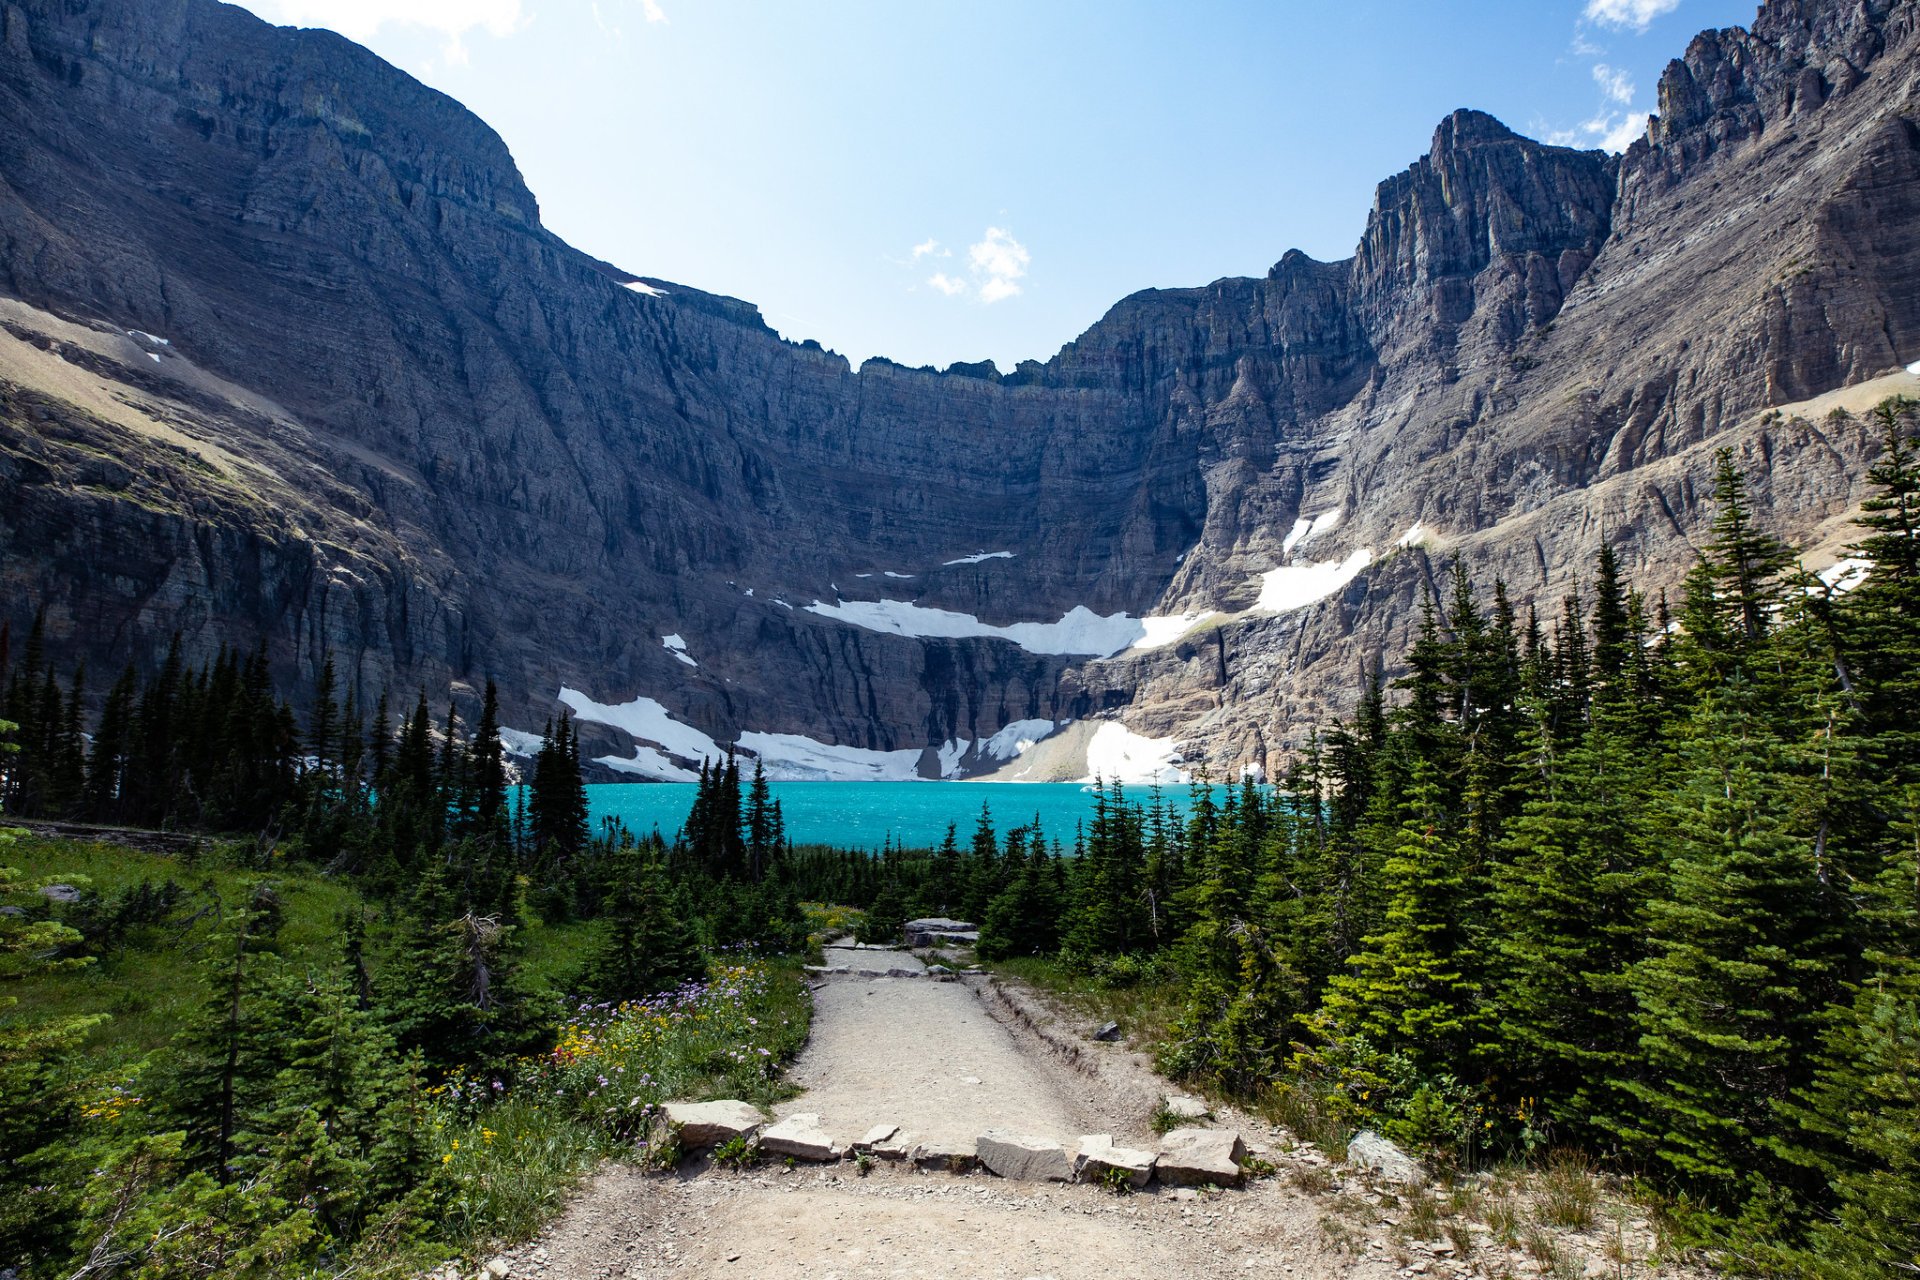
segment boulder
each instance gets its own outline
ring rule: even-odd
[[[1350,1140],[1347,1150],[1347,1163],[1354,1168],[1371,1174],[1380,1181],[1418,1186],[1427,1182],[1427,1173],[1422,1165],[1390,1140],[1372,1130],[1362,1130]]]
[[[928,1141],[915,1146],[911,1158],[914,1165],[923,1170],[965,1173],[977,1167],[979,1163],[976,1143],[969,1141]]]
[[[509,1280],[512,1273],[511,1262],[505,1256],[496,1256],[484,1264],[483,1273],[491,1280]]]
[[[855,1140],[850,1144],[851,1150],[857,1153],[874,1153],[876,1147],[894,1141],[900,1133],[899,1126],[890,1124],[881,1124],[871,1127],[862,1138]]]
[[[1230,1184],[1237,1182],[1241,1176],[1240,1163],[1245,1158],[1245,1148],[1239,1133],[1229,1130],[1193,1128],[1172,1130],[1163,1137],[1155,1171],[1163,1183],[1175,1185]]]
[[[759,1145],[763,1153],[808,1161],[823,1162],[839,1160],[841,1150],[821,1127],[819,1115],[812,1113],[796,1113],[761,1131]]]
[[[1202,1099],[1186,1095],[1175,1094],[1166,1096],[1163,1106],[1168,1114],[1178,1119],[1187,1120],[1203,1120],[1209,1113],[1210,1109],[1207,1103]]]
[[[1120,1028],[1118,1023],[1110,1021],[1097,1027],[1093,1033],[1093,1038],[1098,1041],[1107,1042],[1112,1042],[1120,1039]]]
[[[682,1146],[690,1151],[711,1147],[738,1137],[752,1138],[765,1122],[758,1108],[739,1100],[721,1100],[701,1103],[668,1103],[665,1108],[666,1120],[677,1129]]]
[[[82,896],[81,891],[73,885],[65,884],[49,884],[40,888],[38,892],[44,897],[54,902],[68,904],[79,902]]]
[[[1076,1178],[1083,1182],[1104,1181],[1109,1170],[1121,1170],[1126,1176],[1128,1185],[1137,1188],[1145,1187],[1152,1178],[1157,1157],[1155,1153],[1114,1146],[1110,1134],[1082,1136],[1072,1162]]]
[[[980,1163],[991,1173],[1013,1180],[1070,1182],[1073,1178],[1073,1167],[1062,1145],[1051,1140],[1002,1130],[990,1130],[979,1138],[975,1145]]]

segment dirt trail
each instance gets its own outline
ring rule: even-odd
[[[865,1177],[851,1162],[790,1168],[771,1162],[746,1172],[715,1169],[697,1155],[668,1177],[617,1164],[602,1169],[543,1237],[508,1255],[514,1280],[661,1280],[698,1277],[802,1277],[818,1280],[1124,1280],[1134,1277],[1211,1280],[1258,1275],[1283,1280],[1384,1280],[1388,1277],[1509,1277],[1541,1275],[1547,1268],[1490,1239],[1486,1226],[1460,1223],[1453,1243],[1407,1235],[1402,1204],[1247,1116],[1230,1117],[1253,1151],[1273,1161],[1281,1175],[1222,1192],[1155,1186],[1123,1197],[1096,1186],[1022,1183],[976,1174],[920,1173],[905,1164],[877,1162]],[[980,976],[961,981],[835,975],[816,989],[812,1039],[792,1071],[805,1092],[778,1110],[819,1113],[828,1132],[844,1144],[879,1122],[900,1124],[923,1139],[972,1139],[988,1128],[1011,1128],[1072,1145],[1081,1133],[1109,1132],[1123,1142],[1152,1145],[1147,1123],[1162,1087],[1138,1056],[1117,1045],[1094,1044],[1032,994],[994,987]],[[874,970],[917,968],[901,953],[833,949],[828,964]],[[1590,1239],[1571,1274],[1609,1275]],[[1620,1273],[1637,1277],[1670,1274],[1641,1266]]]
[[[1013,1031],[992,1018],[968,983],[909,979],[840,978],[829,980],[816,994],[812,1037],[789,1076],[805,1093],[777,1109],[781,1116],[803,1111],[820,1114],[824,1128],[843,1142],[858,1138],[877,1123],[897,1124],[918,1140],[968,1142],[990,1128],[1011,1128],[1071,1145],[1082,1133],[1105,1132],[1145,1139],[1149,1114],[1115,1115],[1100,1110],[1041,1053],[1021,1044]],[[827,965],[920,971],[921,964],[908,953],[829,949]]]

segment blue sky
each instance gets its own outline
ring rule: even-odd
[[[1263,272],[1290,247],[1327,259],[1352,253],[1377,183],[1426,151],[1436,122],[1457,106],[1484,109],[1525,134],[1571,145],[1623,147],[1655,104],[1658,74],[1699,29],[1748,23],[1754,0],[1273,0],[1255,2],[1079,0],[245,0],[269,21],[335,28],[474,110],[507,140],[552,229],[582,249],[633,271],[755,301],[776,329],[861,359],[879,353],[909,364],[1046,358],[1131,291]]]

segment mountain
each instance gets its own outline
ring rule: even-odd
[[[677,776],[703,752],[737,742],[786,776],[1158,774],[1274,766],[1325,716],[1349,707],[1367,665],[1402,651],[1421,591],[1455,559],[1547,613],[1606,540],[1643,585],[1675,583],[1693,555],[1710,452],[1731,446],[1770,522],[1826,563],[1842,544],[1874,440],[1859,411],[1887,393],[1919,390],[1920,332],[1920,0],[1774,0],[1748,29],[1702,33],[1664,73],[1649,135],[1619,157],[1542,145],[1470,110],[1441,122],[1427,154],[1381,185],[1353,258],[1328,264],[1288,252],[1265,277],[1131,295],[1050,361],[915,370],[782,340],[752,305],[597,262],[549,233],[502,140],[462,107],[335,34],[276,28],[214,0],[3,0],[0,9],[0,609],[18,637],[42,604],[53,651],[92,663],[155,662],[177,630],[195,654],[264,634],[283,679],[310,680],[326,654],[363,689],[469,697],[488,675],[500,682],[508,724],[534,730],[565,699],[596,726],[595,754],[632,775]]]

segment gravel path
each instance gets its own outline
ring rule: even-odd
[[[812,1037],[789,1074],[805,1094],[779,1107],[779,1114],[818,1113],[827,1132],[843,1142],[858,1138],[877,1123],[897,1124],[919,1140],[969,1142],[989,1128],[1008,1128],[1070,1144],[1083,1133],[1113,1131],[1098,1126],[1109,1118],[1079,1103],[1042,1054],[1026,1052],[1010,1030],[992,1018],[967,983],[913,979],[835,977],[816,992]],[[920,967],[909,953],[829,950],[828,963],[879,969]],[[1124,1132],[1138,1125],[1137,1116],[1121,1127]]]
[[[1404,1235],[1400,1197],[1381,1193],[1248,1116],[1222,1116],[1245,1133],[1252,1150],[1279,1165],[1279,1175],[1219,1194],[1159,1185],[1123,1198],[1096,1186],[1022,1183],[987,1176],[918,1172],[906,1164],[878,1162],[864,1178],[852,1163],[788,1168],[771,1160],[750,1171],[720,1170],[698,1155],[665,1177],[617,1163],[603,1167],[545,1234],[508,1256],[513,1280],[665,1280],[669,1277],[805,1278],[814,1280],[1221,1280],[1257,1275],[1282,1280],[1490,1280],[1540,1274],[1543,1267],[1475,1227],[1471,1248]],[[829,976],[816,991],[812,1038],[792,1074],[807,1091],[779,1110],[820,1113],[826,1130],[844,1143],[878,1122],[898,1123],[925,1140],[971,1140],[989,1127],[1013,1127],[1071,1145],[1081,1133],[1111,1132],[1124,1143],[1151,1145],[1144,1118],[1165,1086],[1125,1047],[1083,1039],[1071,1020],[1029,994],[983,983]],[[834,948],[828,963],[864,969],[909,968],[910,955]],[[1601,1261],[1603,1221],[1589,1232],[1575,1274],[1616,1274]],[[1634,1265],[1626,1274],[1704,1280],[1695,1273]],[[1651,1227],[1634,1225],[1642,1259],[1651,1248]]]

